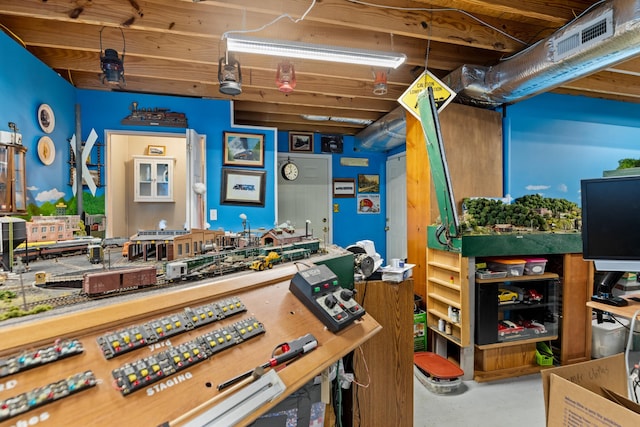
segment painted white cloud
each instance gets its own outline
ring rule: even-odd
[[[561,192],[566,193],[568,192],[568,188],[566,184],[559,184],[557,190]]]
[[[27,190],[32,191],[37,191],[38,189],[39,188],[35,186],[34,186],[27,187]]]
[[[547,185],[529,185],[525,187],[528,191],[536,191],[547,190],[551,187]]]
[[[53,188],[53,189],[39,193],[37,195],[35,198],[36,201],[40,202],[55,201],[64,196],[65,194],[55,188]]]

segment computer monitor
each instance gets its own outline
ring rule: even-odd
[[[581,180],[583,259],[593,261],[597,270],[604,271],[640,272],[640,176],[626,176],[589,179]]]

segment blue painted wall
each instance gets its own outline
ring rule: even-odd
[[[0,104],[0,130],[11,131],[7,123],[14,121],[23,137],[23,145],[27,148],[25,165],[27,173],[27,204],[32,203],[42,204],[47,202],[55,204],[58,199],[70,197],[70,188],[68,184],[68,139],[73,134],[75,123],[74,107],[76,90],[56,73],[31,55],[21,46],[0,31],[0,51],[4,58],[12,58],[10,67],[4,60],[4,66],[0,67],[0,93],[2,97]],[[53,164],[45,167],[37,156],[37,144],[40,138],[47,135],[41,128],[37,120],[37,113],[39,106],[44,103],[50,105],[55,115],[55,127],[49,136],[55,144],[56,154]],[[66,168],[67,172],[64,178],[60,172]]]
[[[360,240],[373,240],[378,253],[385,257],[386,249],[386,234],[384,230],[386,223],[386,197],[384,191],[384,184],[386,180],[386,153],[366,152],[356,152],[354,148],[354,136],[343,136],[343,154],[332,154],[332,168],[333,178],[352,178],[357,180],[359,174],[379,175],[381,185],[380,202],[381,212],[374,214],[366,214],[358,213],[357,198],[334,198],[333,203],[339,211],[334,213],[333,218],[334,231],[333,236],[333,243],[342,247],[346,247]],[[361,157],[369,159],[369,165],[365,167],[355,167],[341,166],[340,157]],[[288,152],[289,142],[287,132],[279,132],[278,139],[278,152]],[[321,134],[314,133],[314,153],[321,154]]]
[[[274,224],[275,196],[273,191],[265,191],[265,207],[220,205],[220,197],[223,157],[222,150],[223,131],[244,132],[264,135],[265,139],[264,169],[267,170],[267,189],[274,189],[274,169],[275,143],[273,130],[258,128],[231,127],[230,123],[231,117],[229,101],[179,97],[86,90],[77,90],[77,99],[82,111],[82,131],[85,141],[92,128],[96,130],[102,142],[105,130],[114,130],[175,133],[185,134],[185,128],[133,126],[119,124],[121,120],[130,114],[131,103],[137,101],[139,108],[167,108],[175,112],[185,113],[188,121],[188,127],[206,136],[207,192],[207,208],[218,210],[218,220],[209,222],[212,229],[223,229],[231,231],[238,231],[242,229],[239,215],[244,212],[250,220],[252,227],[264,227],[268,229]],[[260,170],[255,168],[247,168],[253,170]]]

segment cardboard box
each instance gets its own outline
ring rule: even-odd
[[[627,398],[628,394],[624,354],[617,355],[575,364],[546,369],[541,372],[547,421],[547,427],[587,425],[595,427],[628,426],[640,426],[640,406]]]

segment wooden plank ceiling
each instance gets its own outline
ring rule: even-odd
[[[1,0],[0,5],[0,28],[78,88],[125,91],[220,99],[233,98],[219,93],[218,62],[226,51],[222,37],[225,32],[262,29],[253,36],[378,50],[403,52],[408,56],[406,63],[388,74],[388,92],[384,95],[373,95],[373,71],[370,67],[294,59],[297,85],[291,94],[280,93],[275,83],[277,65],[283,58],[237,53],[242,72],[242,94],[233,97],[236,123],[276,127],[284,130],[355,134],[368,125],[335,120],[309,121],[303,115],[370,120],[375,121],[398,106],[397,99],[426,67],[439,78],[465,64],[490,66],[548,36],[599,1],[585,0],[368,0],[259,0]],[[631,61],[554,89],[558,92],[637,102],[640,96],[640,60]],[[100,32],[102,28],[102,48],[112,48],[122,54],[123,39],[119,29],[123,29],[126,52],[124,62],[126,85],[119,87],[102,83],[100,76]]]

